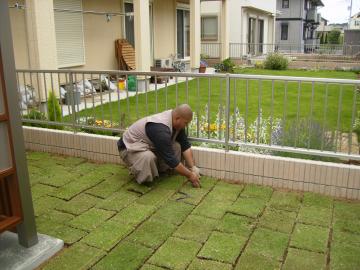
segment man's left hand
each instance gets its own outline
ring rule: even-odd
[[[190,171],[194,173],[200,178],[201,177],[200,174],[200,169],[198,167],[194,166],[190,168]]]

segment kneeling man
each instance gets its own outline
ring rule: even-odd
[[[172,110],[166,111],[140,119],[130,126],[117,143],[120,156],[131,172],[139,184],[147,182],[152,182],[154,178],[159,176],[160,173],[173,169],[180,174],[188,178],[194,187],[200,187],[200,175],[199,170],[194,163],[192,151],[185,132],[185,127],[191,122],[193,113],[189,105],[183,103]],[[188,168],[181,163],[181,157],[182,155]]]

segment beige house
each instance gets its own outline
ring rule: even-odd
[[[115,56],[115,40],[124,38],[134,45],[136,58],[136,71],[149,71],[155,60],[168,59],[175,56],[188,62],[188,68],[195,69],[199,67],[200,57],[200,0],[105,0],[101,1],[93,0],[9,0],[16,68],[35,69],[58,69],[113,70],[118,68]],[[224,6],[227,1],[221,1]]]
[[[244,55],[250,54],[252,55],[265,54],[272,51],[274,47],[272,46],[275,42],[275,26],[276,0],[227,0],[225,5],[223,1],[203,1],[201,5],[201,31],[202,53],[216,59],[218,55],[222,59],[229,58],[238,58]]]

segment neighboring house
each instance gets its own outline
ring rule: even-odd
[[[276,40],[279,50],[283,49],[302,53],[307,51],[307,49],[320,44],[320,40],[316,38],[315,31],[319,24],[321,16],[317,11],[318,6],[324,6],[321,0],[277,0],[276,34]]]
[[[228,58],[229,56],[234,58],[249,54],[254,55],[266,53],[274,48],[266,45],[275,43],[275,24],[276,0],[270,0],[266,1],[258,0],[227,0],[227,6],[221,1],[210,1],[201,3],[201,31],[202,53],[215,58],[219,57],[222,59]]]
[[[320,44],[324,44],[327,43],[327,38],[328,34],[332,29],[333,31],[333,27],[328,25],[328,20],[324,19],[326,18],[321,17],[320,19],[320,23],[318,27],[316,29],[316,37],[320,40]]]
[[[9,6],[14,6],[17,2],[26,7],[21,9],[11,8],[10,12],[16,65],[17,68],[42,69],[74,68],[88,70],[114,70],[118,68],[115,56],[115,40],[125,38],[135,47],[136,61],[136,70],[143,71],[150,71],[150,67],[154,65],[156,59],[168,59],[175,55],[188,62],[188,66],[192,68],[199,68],[200,58],[200,0],[106,0],[102,1],[92,0],[9,0]]]
[[[360,29],[360,12],[359,12],[355,14],[350,18],[349,25],[349,29]]]

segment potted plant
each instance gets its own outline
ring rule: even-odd
[[[200,62],[199,73],[205,73],[206,71],[206,67],[209,65],[205,62],[207,61],[201,60]]]

